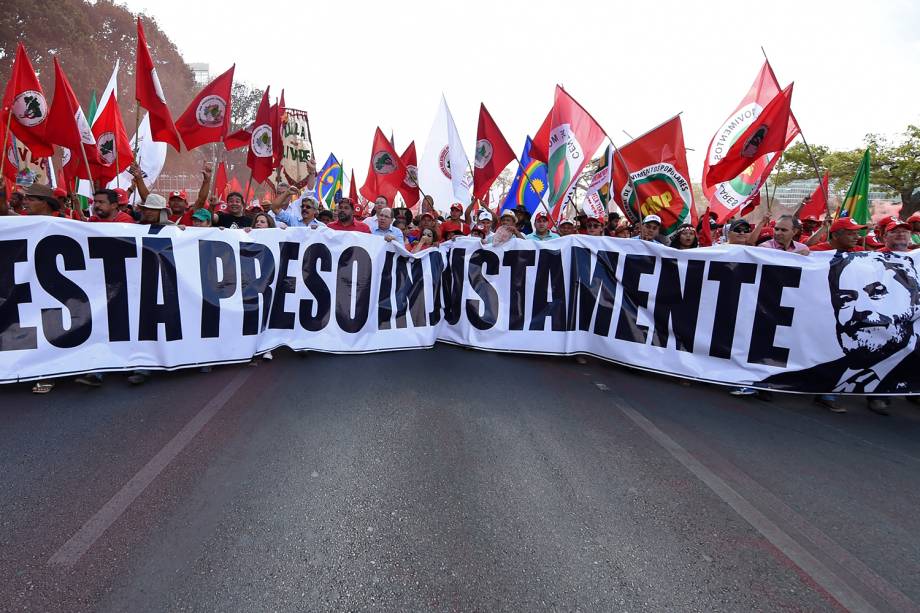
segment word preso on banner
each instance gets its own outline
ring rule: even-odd
[[[302,228],[245,231],[113,224],[81,224],[57,219],[21,217],[0,219],[0,383],[87,372],[144,368],[168,369],[241,361],[280,346],[322,352],[353,353],[427,348],[440,341],[487,350],[556,355],[586,354],[635,367],[708,382],[810,393],[920,394],[920,353],[917,349],[920,282],[913,257],[882,253],[818,253],[803,257],[773,250],[730,246],[680,251],[640,240],[571,236],[545,243],[515,239],[496,248],[465,237],[414,255],[376,236]]]

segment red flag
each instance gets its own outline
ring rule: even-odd
[[[355,207],[358,203],[358,197],[357,188],[354,176],[354,172],[352,168],[349,190],[349,198],[352,202]]]
[[[2,174],[5,180],[9,180],[14,186],[19,170],[19,156],[17,148],[19,144],[14,135],[10,134],[7,138],[7,148],[3,157],[2,166]],[[12,193],[7,190],[8,197]],[[0,129],[1,131],[6,126],[1,126]]]
[[[718,162],[745,129],[753,122],[761,111],[780,91],[780,87],[769,63],[765,61],[749,90],[737,107],[715,134],[709,145],[704,162],[703,175],[704,179],[703,192],[718,220],[722,223],[740,210],[759,190],[765,177],[769,175],[780,156],[768,155],[758,158],[742,173],[731,181],[717,184],[706,187],[705,180],[710,168]],[[787,130],[787,145],[799,132],[798,124],[792,115]]]
[[[214,193],[219,199],[223,199],[225,197],[225,193],[227,189],[228,181],[225,162],[221,161],[218,165],[215,176],[214,187]]]
[[[709,167],[708,172],[703,179],[705,186],[710,187],[718,183],[732,180],[752,165],[755,160],[765,155],[783,151],[787,143],[787,130],[791,117],[791,101],[793,84],[791,84],[771,100],[756,119],[740,136],[717,163]]]
[[[488,192],[489,188],[505,167],[516,157],[514,152],[489,113],[485,106],[481,102],[477,133],[477,141],[475,151],[473,181],[474,185],[473,194],[477,199],[482,200]]]
[[[55,72],[55,94],[48,115],[45,137],[49,143],[57,144],[64,148],[62,162],[65,180],[69,182],[77,178],[91,179],[91,174],[84,161],[84,151],[89,162],[99,164],[95,138],[69,82],[56,57],[53,60]]]
[[[152,59],[150,55],[139,15],[137,21],[138,39],[137,43],[136,86],[136,98],[140,106],[147,110],[150,118],[150,127],[153,141],[169,143],[176,151],[180,151],[180,138],[173,121]]]
[[[251,141],[253,125],[250,125],[224,137],[224,143],[227,151],[231,151],[249,145]]]
[[[242,194],[243,187],[235,175],[230,181],[229,185],[228,194],[232,192],[236,192]]]
[[[402,183],[399,188],[399,192],[408,208],[414,207],[418,202],[420,197],[420,193],[417,181],[417,156],[414,142],[413,140],[400,157],[402,163],[406,170]]]
[[[217,77],[201,90],[175,124],[187,149],[191,150],[208,143],[219,142],[226,136],[230,125],[231,107],[231,94],[235,64],[229,70]],[[240,147],[248,143],[250,135],[248,133]]]
[[[701,222],[698,237],[698,243],[700,247],[707,247],[712,246],[713,242],[711,224],[710,209],[707,207]]]
[[[94,178],[104,184],[112,180],[122,171],[129,167],[134,158],[130,143],[122,121],[120,110],[115,95],[110,95],[107,103],[94,122],[92,130],[95,138],[100,164],[91,164]]]
[[[697,219],[687,162],[681,119],[678,115],[630,142],[619,149],[619,155],[613,155],[613,197],[632,223],[640,222],[646,215],[654,214],[660,216],[662,233],[669,235],[685,222],[696,225]],[[628,178],[627,169],[632,176],[632,182]]]
[[[818,219],[823,215],[827,213],[827,204],[825,195],[828,191],[829,174],[826,172],[821,181],[807,201],[801,208],[798,213],[799,219],[804,219],[808,217],[813,217]]]
[[[583,169],[602,143],[606,135],[601,127],[588,112],[557,84],[552,115],[547,164],[550,217],[554,222],[558,220],[566,195],[574,185]]]
[[[373,201],[380,195],[385,195],[391,204],[405,177],[406,169],[389,141],[378,126],[375,133],[368,173],[365,183],[360,189],[360,193],[369,201]]]
[[[252,132],[247,160],[247,165],[252,171],[252,179],[257,183],[263,182],[270,176],[273,169],[274,136],[269,98],[269,88],[267,87],[258,108]]]
[[[53,147],[45,139],[44,135],[48,111],[48,106],[43,91],[22,43],[19,42],[11,73],[11,77],[6,86],[0,114],[0,133],[5,133],[8,122],[12,133],[29,148],[36,157],[45,157],[53,155]],[[7,145],[10,139],[6,137]]]
[[[530,158],[538,160],[544,163],[548,161],[549,140],[551,127],[552,115],[552,107],[532,140],[531,148],[529,152]]]

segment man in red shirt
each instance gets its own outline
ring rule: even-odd
[[[337,220],[328,224],[327,227],[334,230],[343,231],[350,231],[371,234],[370,229],[364,222],[355,220],[354,215],[354,204],[350,198],[344,197],[341,200],[336,207]]]
[[[203,180],[194,206],[189,207],[187,192],[183,190],[171,192],[168,198],[168,204],[170,211],[169,220],[178,224],[188,226],[192,225],[192,215],[196,209],[207,207],[207,198],[210,190],[212,171],[212,164],[206,163],[202,172]]]
[[[849,217],[841,217],[833,222],[829,229],[830,240],[825,242],[819,243],[810,247],[811,252],[832,250],[849,252],[856,251],[864,251],[864,248],[858,244],[861,239],[860,231],[866,228],[866,226],[858,223]]]
[[[93,215],[87,220],[90,222],[108,222],[135,223],[134,219],[131,215],[119,210],[119,196],[114,190],[108,189],[99,189],[94,192],[93,201]]]
[[[441,224],[442,237],[448,233],[459,233],[465,236],[470,233],[469,225],[463,221],[462,217],[463,211],[463,206],[459,203],[455,203],[451,205],[449,219]]]

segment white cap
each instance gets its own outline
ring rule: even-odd
[[[491,221],[493,220],[493,216],[490,211],[484,210],[479,213],[478,218],[479,221],[487,220]]]
[[[164,210],[167,208],[167,203],[164,197],[155,193],[150,193],[146,199],[140,206],[151,209]]]
[[[661,218],[657,215],[651,214],[644,217],[642,222],[643,224],[651,222],[657,222],[660,226],[662,222]]]

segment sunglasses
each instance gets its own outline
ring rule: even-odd
[[[733,230],[731,231],[735,233],[744,234],[751,233],[751,228],[746,228],[748,229],[741,229]]]

